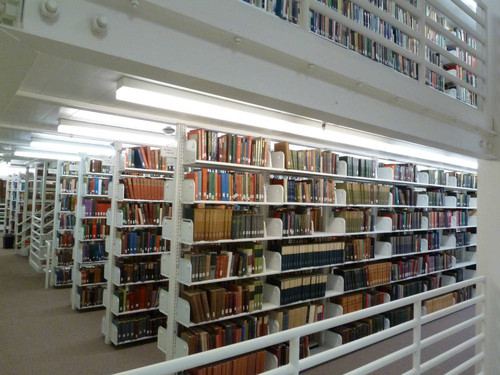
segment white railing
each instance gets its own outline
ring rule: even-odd
[[[313,367],[333,360],[337,358],[407,331],[413,330],[413,341],[410,345],[368,364],[360,367],[348,373],[350,375],[368,374],[393,363],[409,355],[413,355],[413,368],[403,375],[417,375],[427,371],[469,348],[476,347],[476,353],[447,374],[458,374],[482,362],[484,358],[481,345],[485,338],[485,333],[477,329],[474,337],[447,351],[441,353],[426,362],[421,363],[421,350],[452,335],[472,326],[480,327],[485,318],[483,312],[478,312],[474,317],[425,339],[421,338],[421,329],[423,325],[471,306],[481,307],[475,311],[484,311],[485,296],[485,277],[481,276],[454,284],[351,313],[262,337],[216,349],[132,370],[121,372],[115,375],[160,375],[171,374],[223,360],[285,342],[289,342],[289,364],[265,372],[266,375],[295,374]],[[323,331],[409,305],[413,305],[414,316],[411,320],[371,335],[337,347],[331,348],[303,359],[299,359],[300,337]],[[470,299],[427,315],[422,315],[422,301],[472,285],[478,286],[476,295]]]

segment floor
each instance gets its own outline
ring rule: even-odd
[[[76,312],[70,309],[70,288],[44,290],[44,276],[33,271],[26,258],[14,254],[13,250],[0,248],[0,375],[56,375],[60,374],[83,375],[106,375],[163,361],[165,357],[157,348],[155,341],[145,344],[116,348],[105,344],[100,329],[103,310],[83,312]],[[398,349],[403,344],[407,345],[411,339],[411,333],[406,333],[362,351],[353,353],[332,363],[316,367],[306,372],[311,375],[322,374],[344,374],[358,365],[371,361]],[[423,330],[424,337],[474,315],[474,310],[470,308],[450,318],[440,320],[430,325]],[[438,350],[448,349],[470,337],[474,331],[469,329],[424,352],[423,357],[427,359]],[[470,350],[461,354],[447,363],[426,373],[432,375],[443,374],[472,355]],[[380,375],[396,375],[407,371],[411,365],[411,358],[408,358],[373,374]],[[465,374],[473,374],[472,370]]]

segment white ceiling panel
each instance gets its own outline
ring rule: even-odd
[[[67,60],[51,56],[42,53],[25,78],[20,88],[21,90],[30,92],[41,93],[47,84],[56,78],[60,69],[61,70],[67,62]]]
[[[59,108],[51,104],[48,104],[26,98],[19,97],[15,97],[12,101],[9,106],[0,119],[0,122],[14,124],[34,124],[53,125],[52,119],[50,118],[49,114]]]

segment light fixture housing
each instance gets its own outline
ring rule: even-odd
[[[93,145],[77,142],[71,142],[50,140],[46,140],[38,138],[33,137],[31,142],[30,147],[35,150],[52,151],[63,153],[68,153],[72,154],[79,153],[84,153],[88,155],[99,156],[110,156],[114,154],[114,149],[108,143],[108,146],[103,146]]]
[[[75,136],[86,137],[97,139],[122,142],[133,145],[142,144],[157,146],[171,146],[174,141],[175,143],[175,137],[168,136],[162,133],[161,134],[131,129],[126,129],[103,125],[63,119],[59,120],[58,132]],[[162,123],[162,127],[166,126]]]
[[[14,156],[22,158],[39,159],[57,160],[74,161],[80,161],[80,156],[75,154],[61,153],[45,151],[35,150],[17,150],[14,152]]]
[[[336,145],[342,145],[347,152],[357,153],[361,149],[369,150],[377,152],[385,157],[402,157],[407,160],[414,159],[439,165],[448,166],[457,166],[467,169],[476,170],[478,165],[477,159],[403,141],[388,138],[355,130],[333,125],[323,126],[323,121],[305,118],[229,99],[168,85],[142,81],[123,76],[117,83],[116,99],[141,105],[163,109],[170,111],[233,123],[240,124],[255,128],[263,134],[280,138],[291,136],[299,136],[307,145],[311,141],[326,141]]]

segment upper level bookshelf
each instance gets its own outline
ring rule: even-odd
[[[275,1],[260,0],[242,0],[280,18],[297,25],[338,45],[354,51],[372,60],[383,64],[407,76],[474,107],[480,107],[486,95],[485,85],[486,69],[486,6],[480,1],[476,1],[475,10],[460,0],[455,1],[425,0],[313,0],[306,1],[290,0]]]

